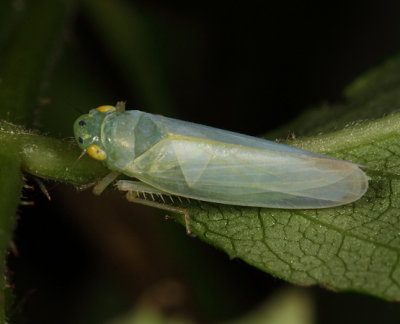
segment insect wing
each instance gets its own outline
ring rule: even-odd
[[[156,121],[169,135],[134,161],[130,167],[130,172],[143,181],[161,190],[174,194],[197,199],[228,204],[251,206],[283,208],[320,208],[341,205],[358,199],[364,194],[368,186],[367,177],[356,164],[331,158],[272,142],[248,136],[158,116],[154,116]]]

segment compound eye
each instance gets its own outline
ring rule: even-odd
[[[78,139],[78,140],[80,144],[83,144],[83,140],[80,136]]]
[[[101,149],[96,145],[92,145],[87,148],[87,150],[88,154],[93,158],[101,161],[106,159],[107,158],[107,154]]]
[[[86,122],[82,120],[81,120],[78,122],[79,126],[85,126],[86,124]]]

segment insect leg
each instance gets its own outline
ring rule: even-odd
[[[151,195],[154,194],[161,195],[166,195],[170,196],[168,193],[161,191],[142,182],[138,181],[121,180],[117,181],[116,185],[118,189],[124,191],[128,191],[126,197],[128,201],[145,205],[176,213],[183,215],[185,223],[186,229],[187,234],[191,235],[190,224],[190,217],[186,209],[154,201],[150,201],[139,197],[138,192],[147,193]]]
[[[51,201],[51,197],[45,185],[39,178],[33,177],[32,177],[35,182],[37,183],[39,188],[49,201],[50,199]]]
[[[93,193],[96,195],[100,195],[106,188],[108,186],[120,175],[120,173],[116,171],[112,171],[112,172],[108,174],[97,183],[93,189]]]
[[[133,191],[151,194],[155,194],[160,195],[160,194],[164,195],[168,195],[168,193],[164,192],[144,183],[140,181],[122,180],[120,180],[116,182],[115,186],[116,186],[118,190],[125,191]]]
[[[176,213],[178,213],[184,216],[185,225],[187,234],[189,235],[192,233],[190,229],[190,217],[186,209],[174,206],[161,203],[155,201],[151,201],[137,197],[136,193],[132,191],[128,191],[126,195],[127,200],[134,203],[138,203],[144,205],[157,208],[168,211]]]

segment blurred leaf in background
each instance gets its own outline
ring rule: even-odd
[[[283,324],[309,324],[313,323],[313,304],[311,298],[306,292],[299,289],[285,289],[275,294],[273,298],[264,304],[258,306],[257,309],[243,316],[239,319],[222,323],[226,324],[262,324],[266,323]],[[160,324],[164,323],[175,324],[188,324],[193,322],[183,318],[168,318],[159,313],[156,309],[144,305],[140,305],[127,315],[111,321],[107,324],[139,324],[143,323],[150,324]]]
[[[154,1],[78,1],[12,0],[0,3],[0,115],[3,120],[35,129],[54,138],[35,136],[23,129],[15,136],[13,126],[2,124],[0,162],[2,178],[0,258],[9,244],[22,185],[19,165],[29,156],[26,145],[47,161],[54,175],[46,178],[77,184],[103,172],[88,161],[65,174],[79,153],[70,142],[72,123],[79,114],[99,105],[126,99],[130,107],[254,135],[263,134],[298,115],[302,109],[325,100],[339,101],[342,88],[362,72],[400,50],[399,2],[390,0],[386,6],[375,4],[339,4],[327,8],[325,4],[306,5],[296,2],[262,5],[250,1],[245,4],[197,3],[181,5]],[[53,201],[47,202],[40,192],[23,191],[24,201],[35,201],[36,207],[18,207],[19,220],[15,236],[16,251],[8,259],[8,276],[18,301],[15,308],[8,307],[7,313],[31,323],[106,323],[127,313],[145,295],[158,296],[166,282],[175,282],[178,289],[166,294],[173,303],[162,306],[161,312],[204,322],[226,321],[241,317],[274,294],[284,283],[236,259],[232,260],[198,240],[186,236],[182,227],[151,214],[154,210],[127,203],[120,193],[106,192],[100,199],[89,192],[77,193],[68,186],[51,183],[47,184]],[[330,287],[361,291],[396,300],[397,251],[395,203],[383,214],[387,192],[395,193],[394,181],[397,174],[396,123],[385,128],[387,145],[371,148],[363,136],[363,146],[350,150],[344,139],[359,140],[347,134],[351,128],[332,135],[328,133],[362,120],[379,118],[398,109],[398,56],[389,61],[356,80],[345,92],[345,102],[334,105],[323,104],[270,134],[271,138],[286,138],[289,134],[313,136],[323,131],[327,136],[293,141],[294,145],[322,151],[381,170],[385,166],[390,174],[372,173],[371,192],[360,203],[364,208],[381,193],[380,219],[374,219],[374,214],[346,216],[351,206],[343,207],[340,215],[322,214],[321,218],[301,213],[292,218],[279,216],[271,228],[269,239],[283,265],[291,256],[299,272],[294,276],[269,268],[276,275],[302,284],[321,283],[325,277],[341,278],[342,267],[319,271],[314,259],[302,260],[301,253],[315,251],[319,239],[332,238],[332,245],[337,244],[335,233],[352,233],[343,243],[355,269],[372,275],[357,282],[358,274],[353,272],[350,286],[324,282]],[[362,317],[364,323],[375,323],[377,318],[396,324],[400,316],[399,306],[359,294],[336,294],[315,288],[316,302],[315,323],[346,323]],[[193,210],[193,220],[204,239],[257,266],[251,250],[253,242],[237,238],[236,247],[243,255],[230,251],[227,242],[217,236],[246,227],[257,232],[259,221],[251,208],[237,217],[238,211],[229,207],[203,204],[211,214]],[[306,246],[293,250],[305,226],[314,230]],[[22,163],[25,170],[37,175],[43,163],[34,168]],[[223,226],[227,214],[237,224],[232,228]],[[212,226],[213,238],[201,229],[204,224]],[[0,320],[4,321],[4,298],[0,298]],[[264,221],[273,218],[271,211],[263,211]],[[93,174],[67,177],[93,169]],[[371,122],[354,127],[362,133],[363,128]],[[314,228],[317,220],[324,229]],[[63,152],[66,158],[55,159]],[[385,286],[387,277],[394,279]],[[280,224],[282,232],[273,229]]]

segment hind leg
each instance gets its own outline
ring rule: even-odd
[[[185,225],[187,234],[191,235],[190,224],[190,218],[188,213],[186,209],[179,207],[173,206],[165,203],[163,196],[169,196],[173,202],[171,195],[165,192],[161,191],[142,182],[136,181],[121,180],[117,181],[116,185],[118,189],[123,191],[127,191],[126,197],[128,201],[157,208],[168,211],[180,214],[184,216]],[[144,198],[140,198],[138,194],[143,193],[143,196],[146,197],[146,193],[153,197],[151,201]],[[163,201],[163,203],[158,202],[154,200],[154,196],[160,197]]]

